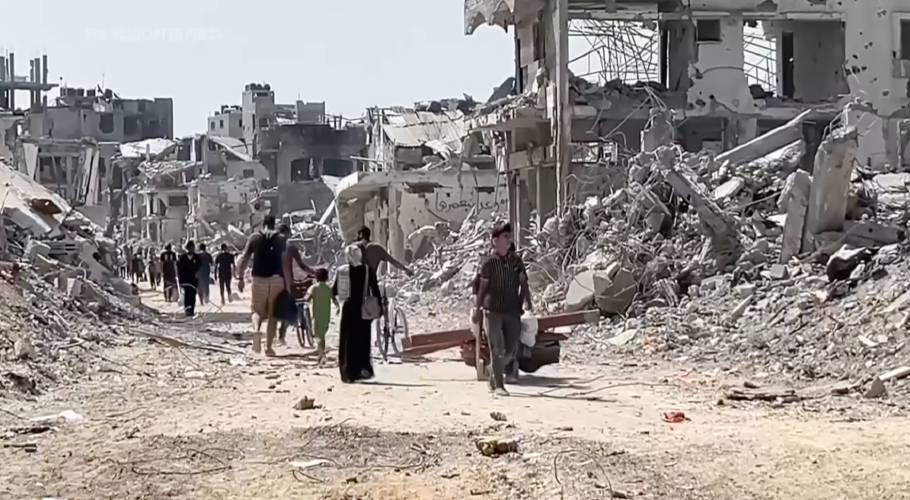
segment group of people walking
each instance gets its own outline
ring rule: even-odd
[[[125,260],[131,264],[123,270],[124,277],[136,284],[140,282],[148,282],[151,289],[157,291],[160,286],[166,302],[178,302],[182,296],[184,310],[187,316],[194,316],[197,302],[202,305],[210,303],[210,291],[213,281],[218,282],[222,306],[232,300],[232,281],[234,277],[235,255],[226,244],[222,244],[219,253],[214,257],[209,253],[205,244],[200,244],[197,249],[195,242],[190,239],[179,254],[173,250],[173,244],[166,244],[163,251],[156,255],[155,249],[135,250],[127,246]],[[238,286],[242,287],[242,282],[238,280]]]
[[[288,243],[290,227],[282,224],[276,231],[274,218],[269,217],[264,222],[263,229],[250,237],[236,271],[241,274],[252,263],[252,287],[251,308],[253,316],[253,351],[260,352],[262,348],[261,325],[266,322],[265,351],[266,356],[275,356],[273,345],[280,321],[279,300],[284,292],[291,293],[294,289],[294,264],[316,279],[316,283],[308,289],[304,297],[312,306],[312,327],[319,346],[318,350],[320,358],[324,357],[325,339],[331,320],[331,303],[340,304],[338,364],[342,381],[348,383],[372,378],[374,374],[371,358],[372,323],[384,314],[385,301],[380,292],[378,270],[381,264],[386,262],[410,274],[409,268],[389,255],[385,248],[370,240],[372,234],[368,228],[362,228],[355,243],[346,247],[344,253],[346,263],[336,270],[334,283],[329,287],[329,270],[312,268],[304,262],[297,247]]]
[[[386,263],[411,275],[411,269],[391,256],[383,246],[372,241],[370,228],[364,227],[358,232],[356,241],[344,249],[345,264],[336,269],[334,282],[330,287],[328,269],[314,269],[305,263],[298,248],[290,243],[291,229],[286,223],[277,228],[275,218],[270,216],[265,219],[262,229],[249,238],[237,265],[235,256],[225,244],[214,258],[204,245],[188,241],[178,256],[169,243],[157,258],[150,257],[147,278],[154,289],[162,282],[165,299],[170,302],[178,300],[178,289],[183,298],[183,307],[187,316],[194,316],[197,301],[207,304],[212,279],[218,282],[223,304],[231,300],[231,283],[235,278],[242,291],[244,273],[251,266],[251,308],[254,332],[252,350],[262,352],[261,326],[266,323],[265,355],[275,357],[274,342],[282,322],[281,299],[294,298],[295,288],[294,264],[316,280],[303,297],[312,307],[312,329],[317,340],[320,360],[324,359],[326,334],[331,320],[332,303],[340,307],[338,363],[342,382],[350,383],[374,377],[371,359],[372,324],[386,313],[387,302],[380,290],[380,270]],[[517,377],[522,313],[532,304],[524,263],[515,251],[511,225],[504,224],[496,226],[491,234],[492,250],[482,260],[474,284],[474,305],[472,321],[483,326],[491,351],[490,388],[496,395],[506,395],[505,382]]]

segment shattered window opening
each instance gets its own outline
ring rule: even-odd
[[[182,195],[172,195],[168,196],[168,200],[167,205],[175,207],[178,206],[188,206],[188,196]]]
[[[696,26],[697,42],[722,42],[721,20],[715,19],[713,20],[698,20]]]
[[[312,180],[310,173],[311,158],[299,158],[291,162],[291,182],[298,182]]]
[[[900,60],[910,60],[910,19],[900,19]]]
[[[112,113],[103,113],[100,115],[99,128],[102,133],[109,134],[114,132],[114,118]]]

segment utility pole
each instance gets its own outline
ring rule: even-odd
[[[563,213],[568,202],[568,192],[567,183],[570,165],[570,153],[572,122],[572,109],[570,93],[568,66],[569,57],[568,36],[569,27],[568,12],[568,0],[550,0],[555,3],[553,28],[555,32],[557,53],[556,58],[556,137],[557,213]]]

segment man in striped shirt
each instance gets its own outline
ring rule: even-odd
[[[480,269],[478,290],[472,320],[478,324],[482,317],[485,321],[485,329],[491,352],[490,387],[495,395],[508,396],[504,382],[504,373],[506,366],[516,359],[521,330],[521,317],[523,313],[523,305],[530,311],[532,306],[526,271],[523,261],[513,250],[513,235],[510,223],[494,227],[492,234],[493,253],[483,260]]]

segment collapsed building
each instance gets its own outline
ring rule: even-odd
[[[244,169],[255,168],[254,177],[265,175],[264,187],[270,190],[262,194],[276,214],[306,210],[322,213],[332,203],[333,191],[322,179],[340,178],[362,169],[358,161],[351,157],[361,157],[366,143],[365,133],[361,124],[326,114],[325,102],[315,103],[300,101],[290,104],[276,103],[274,91],[268,83],[251,83],[244,87],[241,106],[224,106],[208,119],[208,140],[231,150],[235,160],[250,162],[237,167]],[[242,156],[235,155],[243,147]]]
[[[811,161],[831,120],[842,114],[846,103],[858,98],[860,102],[843,113],[846,124],[863,131],[855,154],[858,163],[876,171],[905,165],[904,110],[910,102],[907,89],[909,48],[906,44],[910,21],[900,10],[900,2],[877,2],[874,9],[864,3],[802,0],[729,2],[720,0],[696,2],[669,0],[650,2],[615,1],[596,6],[581,0],[473,0],[465,2],[465,27],[468,34],[484,23],[512,27],[516,43],[516,72],[512,94],[479,111],[471,129],[495,131],[500,138],[497,158],[512,171],[517,213],[512,218],[526,227],[533,209],[541,223],[573,194],[574,150],[595,146],[629,156],[641,150],[640,131],[645,127],[653,106],[671,110],[673,138],[688,151],[729,150],[799,117],[798,130],[808,149],[802,167],[811,170]],[[603,163],[614,159],[609,152]],[[537,186],[559,186],[541,190]]]
[[[354,240],[358,229],[363,226],[372,228],[375,240],[386,245],[391,255],[403,261],[414,259],[426,252],[421,242],[409,237],[423,227],[441,223],[451,228],[458,228],[470,212],[488,215],[507,206],[507,193],[482,136],[467,133],[466,114],[476,104],[470,99],[452,99],[420,104],[414,107],[371,108],[367,110],[366,127],[369,132],[367,171],[355,173],[341,180],[335,189],[335,206],[343,236],[348,241]]]

